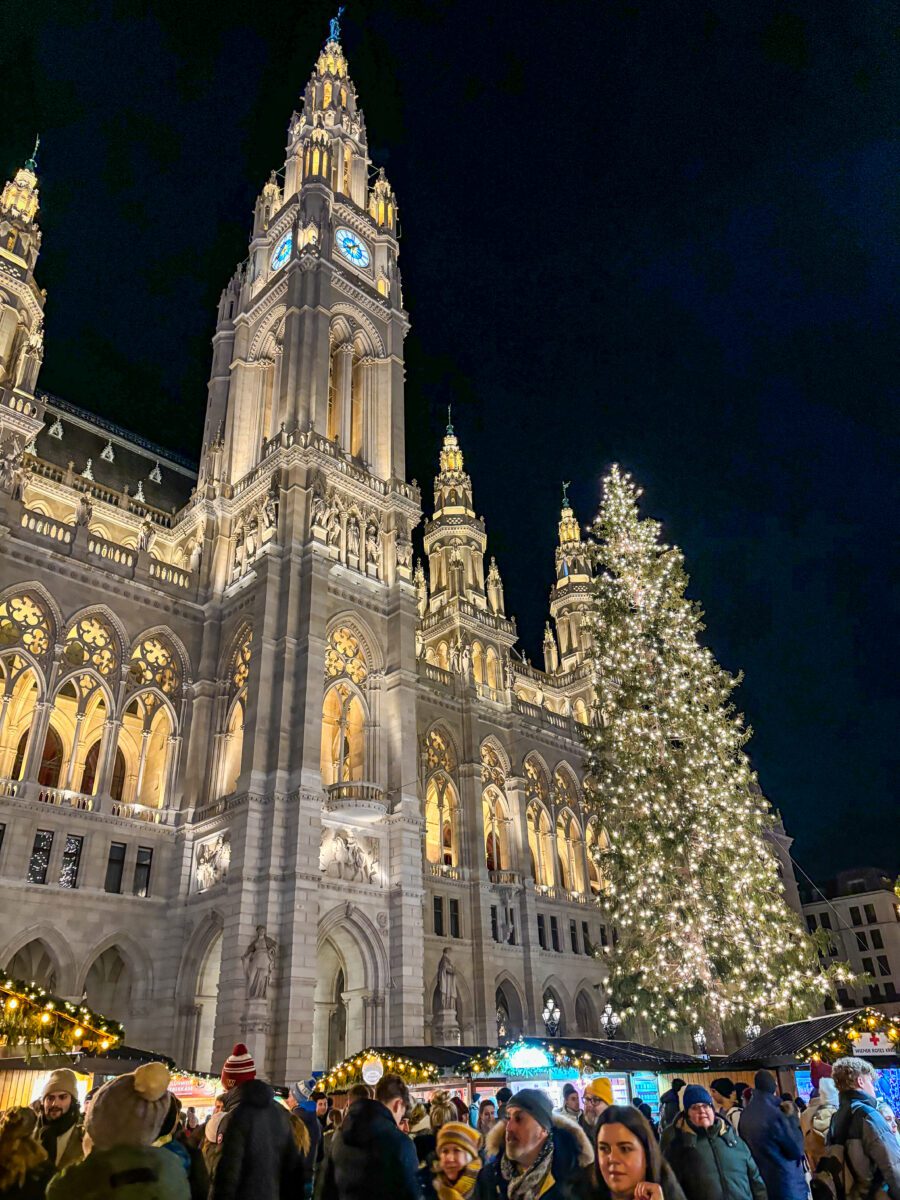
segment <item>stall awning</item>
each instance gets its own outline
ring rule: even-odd
[[[809,1061],[814,1056],[830,1060],[847,1055],[853,1055],[894,1066],[897,1060],[897,1042],[900,1037],[900,1022],[872,1008],[856,1008],[780,1025],[753,1039],[719,1062],[720,1068],[749,1068],[789,1066]]]

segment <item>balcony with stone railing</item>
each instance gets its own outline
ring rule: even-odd
[[[453,866],[442,863],[429,863],[428,866],[430,874],[433,878],[438,878],[454,882],[464,882],[468,877],[468,873],[466,869],[458,866]]]
[[[387,799],[385,793],[377,784],[367,781],[345,781],[326,786],[325,812],[361,821],[374,821],[384,816],[387,811]]]
[[[95,816],[112,816],[156,825],[175,826],[178,820],[178,814],[175,810],[107,799],[104,803],[98,796],[85,794],[71,789],[46,786],[35,782],[0,778],[0,797],[26,802],[33,802],[59,809],[72,810]]]

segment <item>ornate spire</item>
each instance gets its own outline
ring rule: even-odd
[[[329,22],[329,31],[328,42],[340,44],[340,19],[345,11],[345,6],[339,6],[335,17],[331,18]]]
[[[38,137],[32,155],[16,173],[14,179],[7,182],[0,197],[0,209],[3,213],[28,225],[33,222],[39,208],[38,185],[36,170],[36,156],[39,143]]]
[[[37,171],[37,156],[40,143],[40,137],[37,133],[33,151],[29,159],[26,160],[25,164],[25,168],[35,175]]]
[[[559,523],[559,539],[561,547],[571,543],[580,542],[581,538],[580,526],[575,516],[568,497],[568,488],[571,482],[566,480],[563,484],[563,495],[561,513],[561,519]]]
[[[453,426],[449,421],[440,454],[440,469],[442,475],[449,473],[461,473],[463,469],[463,457],[458,440],[453,430]]]

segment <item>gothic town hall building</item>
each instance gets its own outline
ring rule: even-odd
[[[124,1020],[129,1044],[167,1052],[184,1065],[209,1070],[242,1038],[273,1081],[293,1080],[369,1045],[495,1044],[498,1034],[540,1033],[547,998],[561,1010],[560,1033],[599,1035],[603,971],[591,952],[608,942],[592,849],[607,835],[582,806],[582,759],[577,726],[591,718],[591,683],[583,618],[591,583],[577,518],[563,504],[542,671],[513,654],[517,633],[475,504],[460,442],[448,427],[423,534],[427,565],[413,564],[411,533],[423,517],[422,496],[406,479],[404,448],[404,312],[398,263],[398,202],[383,171],[371,172],[364,119],[339,41],[327,41],[289,125],[284,170],[272,174],[257,200],[248,254],[219,300],[200,467],[36,388],[43,352],[43,293],[35,277],[41,243],[37,163],[27,160],[0,197],[0,967]],[[456,973],[453,1006],[443,1004],[436,973],[445,947]]]

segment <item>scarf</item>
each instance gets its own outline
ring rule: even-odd
[[[46,1151],[51,1162],[55,1167],[57,1160],[58,1140],[76,1125],[80,1115],[77,1105],[73,1102],[68,1111],[52,1121],[43,1117],[39,1135],[39,1140]]]
[[[535,1162],[522,1174],[517,1174],[518,1168],[503,1152],[500,1164],[501,1173],[508,1184],[507,1200],[537,1200],[552,1167],[553,1155],[553,1136],[547,1138],[543,1148]]]
[[[481,1167],[481,1162],[477,1158],[465,1167],[454,1183],[448,1182],[435,1163],[433,1185],[438,1200],[466,1200],[473,1195],[476,1180]]]

